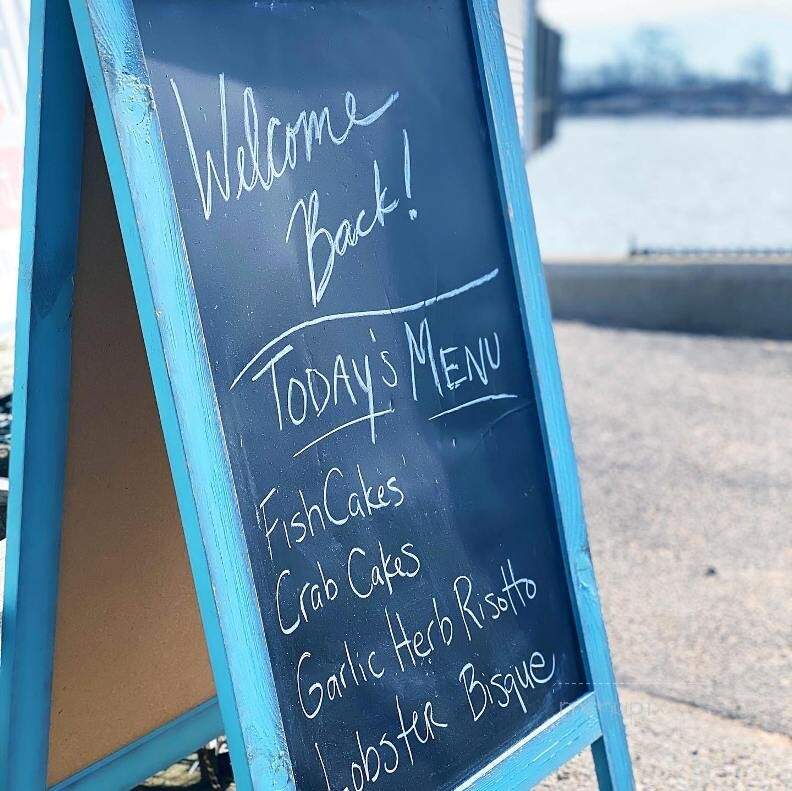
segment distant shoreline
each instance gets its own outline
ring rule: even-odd
[[[644,109],[627,112],[603,110],[584,112],[569,112],[565,110],[561,110],[558,117],[558,122],[577,120],[608,120],[619,121],[661,119],[668,119],[697,121],[792,121],[792,113],[778,114],[727,114],[709,113],[701,111],[679,112],[667,108],[665,109]]]
[[[663,115],[714,118],[771,118],[792,117],[792,93],[782,93],[768,89],[759,91],[755,86],[742,83],[718,83],[664,88],[627,85],[612,85],[582,88],[567,91],[561,96],[560,111],[561,117],[588,117],[592,116],[625,117],[640,115]]]

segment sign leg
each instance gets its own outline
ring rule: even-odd
[[[0,787],[11,789],[45,788],[46,780],[62,500],[68,414],[73,277],[76,257],[83,132],[86,90],[67,0],[33,0],[31,14],[21,253],[19,284],[14,389],[13,455],[11,460],[6,567],[0,674]]]

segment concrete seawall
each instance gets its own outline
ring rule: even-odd
[[[607,326],[721,335],[792,339],[792,259],[779,258],[767,261],[648,260],[642,259],[575,261],[547,261],[545,267],[554,318],[580,321]]]

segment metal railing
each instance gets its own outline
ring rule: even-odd
[[[792,247],[709,247],[687,246],[639,246],[631,242],[628,253],[629,258],[675,258],[716,260],[751,259],[761,260],[779,258],[788,259],[792,258]]]

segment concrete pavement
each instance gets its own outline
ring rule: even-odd
[[[792,339],[792,259],[783,256],[735,257],[710,257],[651,256],[612,260],[545,260],[544,267],[554,315],[557,319],[584,321],[605,326],[737,336]]]
[[[792,788],[792,578],[792,343],[611,330],[558,322],[556,333],[581,474],[592,548],[639,784],[642,788]],[[545,787],[581,788],[594,787],[588,755]]]

